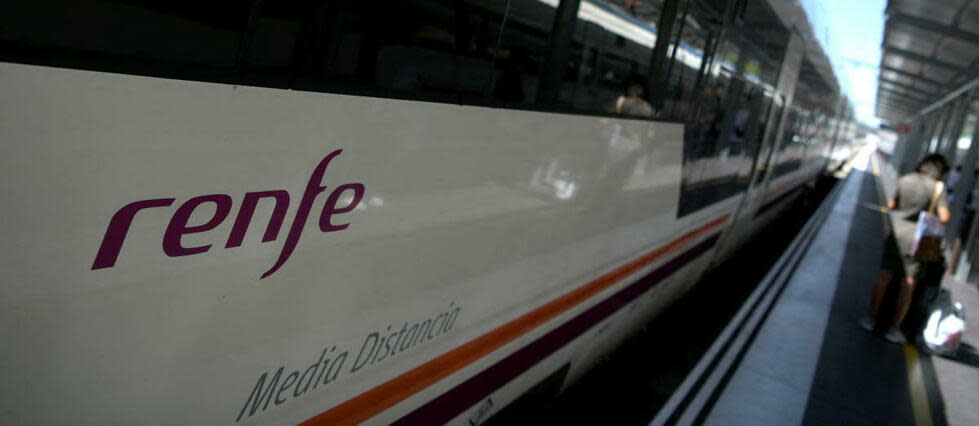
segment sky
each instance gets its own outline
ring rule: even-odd
[[[884,11],[887,0],[799,0],[808,14],[817,38],[828,55],[843,89],[853,102],[857,119],[866,124],[876,127],[880,120],[875,116],[876,95],[884,24]]]

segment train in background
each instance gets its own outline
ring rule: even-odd
[[[786,209],[825,169],[830,151],[852,133],[851,109],[795,6],[774,0],[412,0],[385,3],[332,0],[248,1],[36,0],[0,4],[0,67],[3,206],[2,280],[0,413],[11,423],[336,424],[479,424],[535,386],[566,387]]]

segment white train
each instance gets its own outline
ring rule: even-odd
[[[821,71],[799,31],[782,23],[789,14],[783,1],[408,0],[399,2],[281,1],[35,0],[0,4],[0,141],[2,292],[0,315],[0,416],[10,424],[421,424],[482,422],[543,380],[565,387],[774,217],[825,168],[827,152],[848,130],[848,113],[832,75]]]

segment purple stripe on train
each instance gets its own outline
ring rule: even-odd
[[[392,424],[398,426],[444,424],[491,394],[536,364],[634,300],[681,268],[685,266],[706,252],[716,244],[719,234],[714,234],[656,269],[649,274],[624,288],[534,341],[521,348],[479,373],[397,420]]]

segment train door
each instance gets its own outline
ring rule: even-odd
[[[758,113],[763,114],[764,120],[758,131],[754,154],[751,165],[746,174],[740,177],[739,182],[744,185],[744,192],[732,217],[732,226],[725,238],[721,241],[715,263],[719,263],[725,259],[742,243],[749,237],[750,229],[745,229],[750,226],[750,220],[742,220],[747,206],[750,206],[753,199],[758,198],[756,195],[764,185],[766,173],[771,167],[775,155],[777,142],[769,129],[779,127],[784,107],[784,99],[781,95],[774,93],[765,93],[764,104]]]
[[[773,165],[777,162],[779,142],[785,129],[785,118],[792,96],[804,55],[804,47],[801,39],[795,32],[791,32],[778,72],[778,76],[774,90],[765,92],[762,99],[767,103],[765,118],[760,134],[759,142],[749,171],[743,178],[744,192],[732,217],[730,230],[720,243],[714,264],[720,263],[728,257],[756,231],[761,224],[755,222],[755,214],[763,205],[771,178]]]
[[[770,111],[769,131],[763,141],[763,145],[755,162],[747,189],[739,213],[744,210],[744,206],[754,204],[751,202],[763,198],[758,196],[765,189],[777,156],[779,140],[774,129],[778,129],[782,127],[786,105],[784,96],[780,94],[774,94],[772,101]]]

